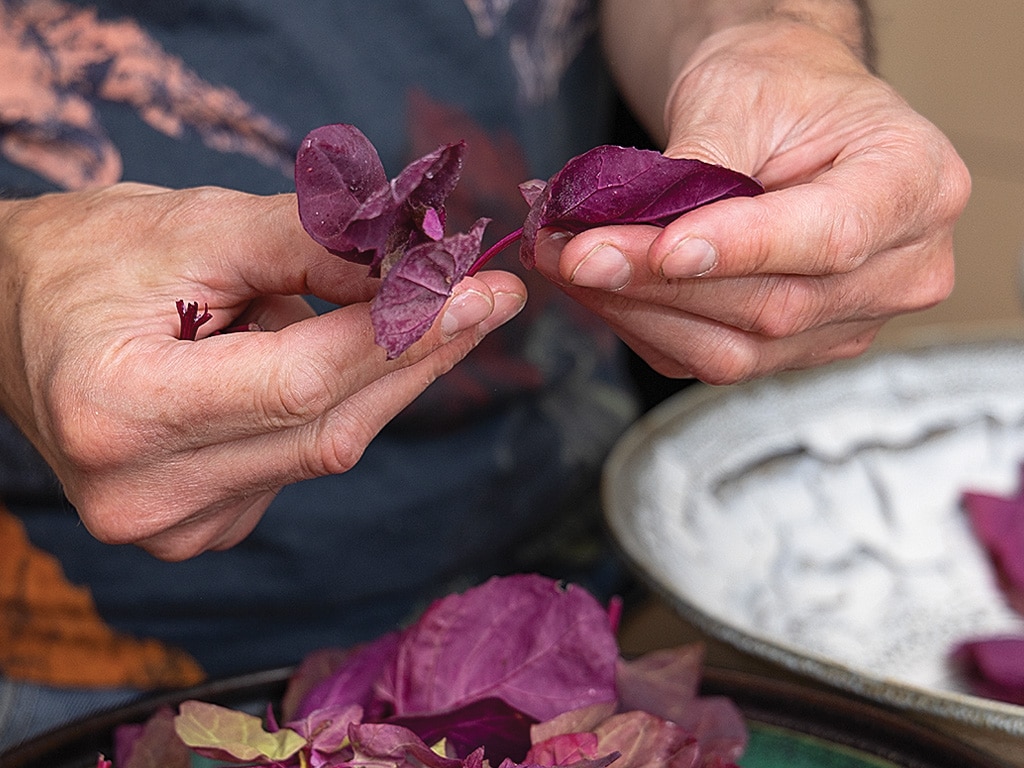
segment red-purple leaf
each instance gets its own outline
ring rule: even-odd
[[[602,225],[641,223],[664,226],[686,212],[715,201],[736,196],[753,196],[761,193],[763,188],[757,181],[734,170],[693,159],[669,158],[656,151],[609,145],[602,145],[572,159],[541,188],[533,181],[520,187],[531,208],[525,222],[520,254],[523,264],[532,269],[538,229],[551,226],[575,232]]]
[[[315,711],[329,706],[358,705],[366,710],[368,716],[372,716],[375,705],[374,684],[393,663],[400,641],[400,633],[391,631],[370,643],[358,647],[351,652],[321,679],[315,682],[306,680],[302,675],[313,673],[308,667],[315,665],[320,655],[310,657],[301,665],[289,686],[286,701],[293,702],[296,697],[291,688],[301,686],[305,691],[292,712],[286,710],[286,716],[290,719],[300,719]]]
[[[563,586],[539,576],[520,575],[491,580],[462,594],[450,596],[434,603],[405,637],[397,658],[393,702],[396,714],[416,714],[456,708],[479,698],[496,697],[536,720],[545,720],[567,711],[615,698],[615,663],[619,653],[606,610],[588,593],[575,585]]]
[[[977,538],[987,551],[1010,603],[1024,613],[1024,487],[1013,496],[1004,497],[981,492],[969,491],[962,494],[962,502]]]
[[[1006,636],[1002,637],[983,638],[962,643],[953,651],[952,658],[954,663],[965,677],[970,689],[978,695],[1024,706],[1024,637]]]
[[[349,260],[367,264],[378,263],[382,257],[381,250],[393,228],[398,212],[398,208],[376,149],[367,137],[353,125],[333,124],[314,129],[303,140],[296,157],[295,179],[300,221],[312,238],[330,251]]]
[[[143,724],[128,724],[119,726],[115,731],[115,768],[191,768],[191,752],[177,737],[174,726],[175,713],[170,707],[162,706]]]
[[[421,768],[462,768],[462,761],[456,758],[450,758],[439,754],[433,750],[411,730],[397,725],[374,723],[352,725],[348,731],[353,751],[352,765],[377,766],[385,768],[407,768],[412,765]]]
[[[704,764],[704,758],[700,745],[692,735],[674,723],[643,712],[633,711],[612,716],[594,730],[598,737],[598,748],[602,753],[617,752],[622,756],[615,762],[616,768],[698,768]]]
[[[406,727],[413,731],[427,744],[434,744],[444,739],[450,754],[460,757],[466,757],[479,747],[483,747],[488,760],[493,764],[504,757],[522,761],[530,747],[530,728],[536,721],[496,697],[475,700],[451,711],[391,718],[389,723]]]
[[[377,344],[386,350],[389,359],[396,357],[422,336],[435,320],[454,287],[466,274],[480,252],[482,236],[488,220],[480,218],[469,233],[461,233],[446,237],[439,241],[428,240],[410,248],[400,256],[385,274],[377,294],[371,304],[371,315]]]

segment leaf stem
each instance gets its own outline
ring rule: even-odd
[[[468,270],[466,274],[469,276],[473,276],[492,258],[507,247],[520,239],[523,234],[523,228],[520,227],[502,238],[481,254]]]

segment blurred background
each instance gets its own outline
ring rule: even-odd
[[[969,325],[1022,322],[1023,318],[1021,295],[1021,261],[1024,256],[1024,60],[1021,56],[1021,35],[1024,30],[1024,3],[1019,0],[944,0],[873,0],[881,74],[919,111],[950,137],[972,173],[973,193],[956,235],[957,283],[951,298],[936,308],[891,322],[882,338],[931,323],[951,323]]]
[[[1024,0],[944,0],[873,0],[881,75],[907,99],[913,108],[937,125],[952,141],[972,173],[973,194],[956,232],[957,282],[951,298],[934,308],[889,322],[878,339],[882,345],[934,333],[985,334],[1007,328],[1024,333],[1024,113],[1024,59],[1021,55],[1021,36],[1024,31]],[[706,641],[708,663],[797,681],[813,687],[817,684],[710,639],[655,599],[628,617],[619,641],[626,654],[697,640]],[[1024,749],[1016,738],[922,716],[918,720],[928,728],[952,734],[1004,759],[1007,764],[1024,768]],[[670,393],[667,389],[654,392],[658,398]]]

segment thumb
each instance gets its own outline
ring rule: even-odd
[[[311,294],[336,304],[343,305],[369,300],[375,294],[379,281],[369,277],[367,265],[353,262],[330,252],[314,241],[301,225],[295,194],[281,194],[267,197],[245,195],[237,202],[235,234],[240,238],[224,254],[236,276],[255,293],[261,295],[279,294],[284,295]]]

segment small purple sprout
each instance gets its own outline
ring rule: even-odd
[[[196,340],[198,329],[212,318],[212,314],[208,310],[208,305],[204,305],[202,315],[199,311],[197,302],[186,303],[180,299],[175,302],[180,321],[179,339],[192,341]]]

